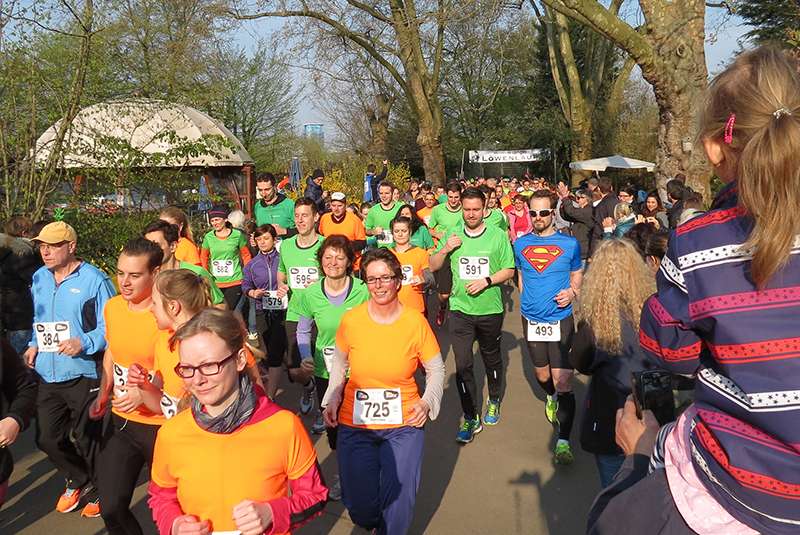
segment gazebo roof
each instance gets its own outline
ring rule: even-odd
[[[79,111],[65,137],[59,164],[59,168],[109,168],[119,166],[119,160],[131,152],[120,148],[129,147],[140,151],[146,166],[169,167],[240,167],[254,162],[241,143],[222,123],[200,111],[191,107],[157,100],[136,98],[110,101],[89,106]],[[36,141],[36,165],[42,165],[50,155],[60,121],[45,131]],[[208,145],[214,147],[211,154],[198,154],[180,148],[203,139],[212,140],[227,140],[225,144],[209,141]]]

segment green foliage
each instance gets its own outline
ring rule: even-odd
[[[746,35],[759,43],[775,43],[787,48],[794,49],[796,53],[800,53],[800,3],[796,0],[740,0],[736,3],[737,9],[737,14],[743,18],[753,29]]]

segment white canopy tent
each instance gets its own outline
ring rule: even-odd
[[[115,165],[119,156],[114,140],[118,140],[147,155],[169,154],[176,143],[197,141],[208,136],[218,136],[227,141],[228,146],[223,147],[214,154],[185,154],[159,161],[158,167],[241,167],[253,163],[252,159],[239,141],[222,123],[191,107],[155,100],[138,98],[105,102],[82,108],[74,119],[65,137],[61,153],[60,168],[107,168]],[[36,145],[36,162],[41,166],[49,157],[60,124],[60,120],[44,132],[38,139]]]
[[[612,156],[572,162],[569,165],[572,170],[594,171],[596,172],[603,171],[610,167],[624,169],[645,169],[651,173],[655,167],[655,163],[626,157],[619,155],[612,155]]]

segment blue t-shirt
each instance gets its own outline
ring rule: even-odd
[[[522,277],[523,289],[521,296],[521,312],[526,319],[539,322],[555,322],[570,316],[572,312],[572,304],[560,309],[554,299],[560,291],[569,287],[571,272],[581,270],[582,264],[579,243],[576,238],[556,232],[555,234],[545,237],[540,237],[533,233],[529,233],[517,239],[513,245],[516,265]]]

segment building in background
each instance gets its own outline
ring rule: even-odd
[[[314,138],[318,140],[320,144],[324,144],[324,125],[321,123],[307,123],[303,125],[303,133],[304,137],[310,138]]]

